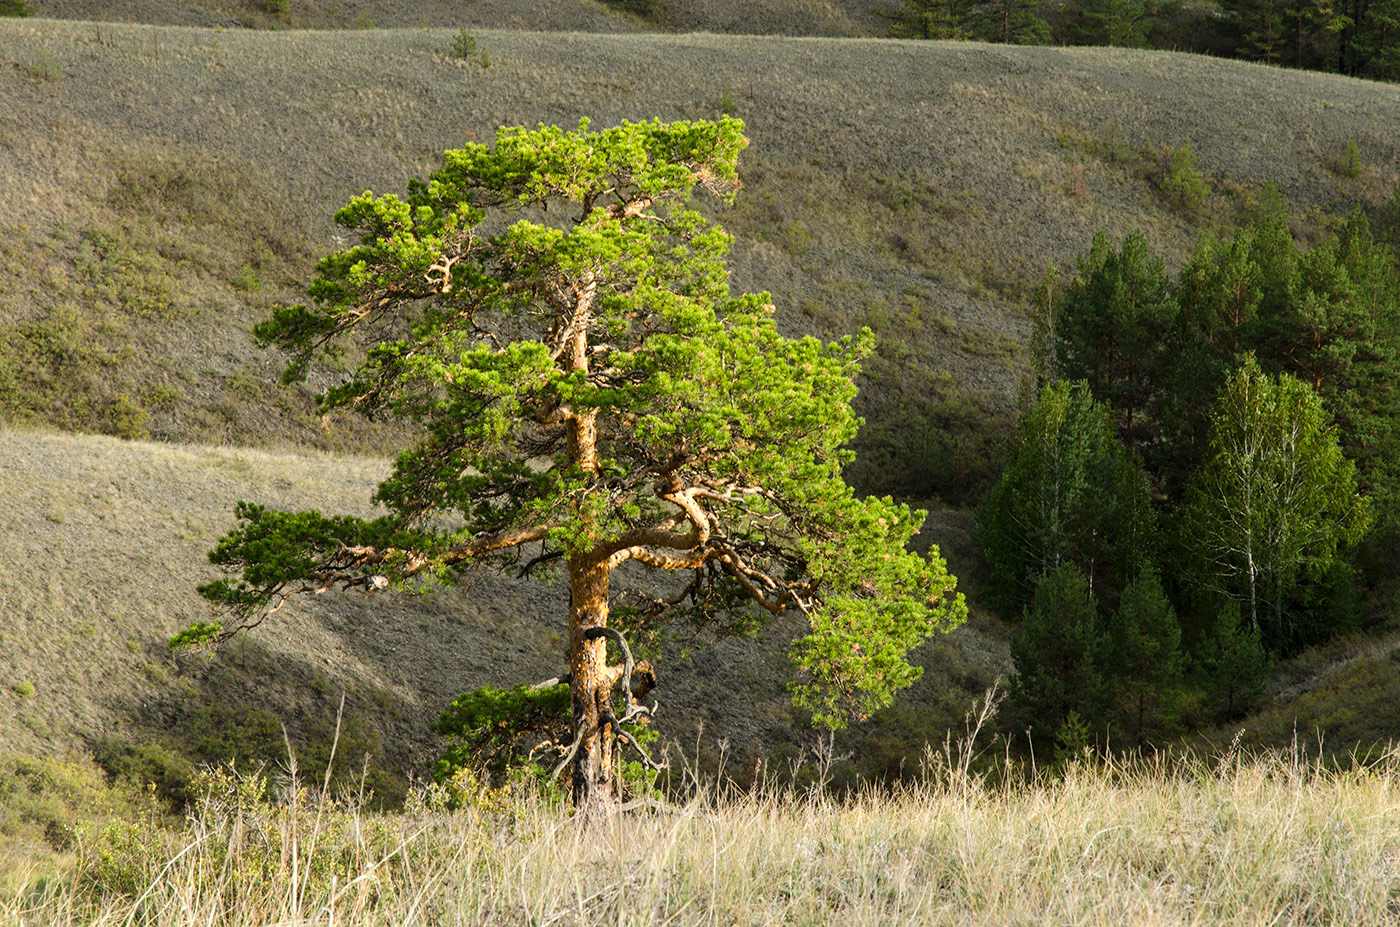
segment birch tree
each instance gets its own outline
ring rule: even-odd
[[[1263,373],[1251,354],[1226,383],[1213,408],[1207,461],[1193,480],[1183,520],[1183,546],[1195,552],[1199,568],[1192,573],[1194,581],[1239,602],[1253,632],[1277,639],[1286,631],[1285,596],[1297,581],[1320,576],[1343,547],[1361,538],[1369,522],[1369,501],[1358,492],[1354,464],[1345,459],[1319,397],[1306,383],[1284,373],[1274,378]]]

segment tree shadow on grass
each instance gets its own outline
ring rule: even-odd
[[[90,738],[94,754],[110,774],[153,783],[166,798],[186,801],[198,768],[232,762],[241,769],[290,767],[289,747],[303,782],[322,782],[334,746],[332,779],[338,789],[373,791],[377,805],[400,805],[412,780],[426,778],[442,744],[427,728],[454,696],[472,687],[535,682],[561,670],[563,651],[552,624],[562,625],[563,592],[553,586],[484,575],[423,595],[328,595],[309,603],[300,602],[215,650],[172,653],[162,639],[143,642],[150,684],[115,696],[107,706],[119,721],[113,729]]]

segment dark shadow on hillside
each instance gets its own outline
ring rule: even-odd
[[[345,700],[335,766],[337,777],[355,778],[369,756],[372,784],[386,801],[401,797],[408,779],[426,777],[441,745],[427,728],[454,696],[472,687],[534,682],[558,672],[564,655],[547,626],[564,603],[557,591],[543,584],[481,576],[468,578],[461,586],[418,596],[329,595],[310,603],[297,602],[255,629],[214,650],[173,653],[158,639],[144,643],[151,687],[125,693],[108,706],[121,721],[118,728],[94,739],[96,748],[126,756],[130,773],[160,781],[161,765],[189,766],[235,760],[242,764],[288,764],[283,726],[305,773],[324,774],[342,694]]]

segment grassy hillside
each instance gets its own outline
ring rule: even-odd
[[[209,574],[203,554],[229,523],[235,499],[361,512],[393,435],[383,425],[316,420],[309,395],[338,374],[320,369],[302,391],[276,387],[280,359],[255,348],[247,330],[275,304],[297,299],[316,257],[340,243],[332,212],[359,190],[399,191],[462,139],[488,140],[498,125],[740,115],[752,141],[738,205],[716,215],[735,235],[734,285],[772,291],[786,331],[839,335],[869,324],[880,338],[859,400],[869,420],[853,475],[864,488],[965,504],[986,481],[1010,420],[1024,359],[1028,296],[1048,259],[1069,264],[1102,225],[1117,237],[1143,227],[1152,245],[1178,263],[1206,225],[1232,222],[1266,180],[1276,180],[1298,216],[1297,236],[1316,238],[1356,205],[1377,210],[1400,178],[1393,86],[1161,53],[878,41],[645,34],[604,6],[580,5],[565,26],[599,33],[478,30],[480,56],[455,57],[453,28],[275,32],[0,19],[0,416],[13,425],[0,433],[0,562],[32,566],[0,573],[0,665],[6,666],[0,738],[26,752],[174,739],[220,751],[217,732],[232,728],[275,752],[276,717],[305,745],[324,744],[343,687],[356,749],[381,754],[389,771],[419,770],[435,748],[424,727],[452,695],[473,685],[537,680],[559,670],[561,593],[526,581],[492,580],[411,603],[328,596],[214,658],[169,655],[164,638],[204,612],[192,588]],[[737,749],[798,747],[779,681],[785,644],[780,631],[745,650],[706,650],[665,670],[662,725],[668,736],[689,737],[702,723]],[[905,747],[960,717],[968,698],[1007,664],[1003,630],[983,618],[920,652],[930,671],[905,703],[844,741],[868,771],[898,766]],[[1159,189],[1169,151],[1189,144],[1214,192],[1198,211],[1179,209]],[[974,572],[966,511],[941,510],[927,531],[963,577]],[[1363,155],[1358,177],[1336,169],[1350,139]],[[41,14],[89,16],[88,7],[55,3]],[[155,0],[128,15],[163,20]],[[53,434],[51,428],[137,440]]]
[[[40,755],[150,743],[218,756],[221,749],[250,747],[272,761],[286,754],[276,722],[286,722],[300,751],[324,757],[339,700],[345,691],[351,751],[374,753],[389,778],[424,774],[441,746],[427,728],[453,697],[471,687],[535,682],[562,672],[566,648],[562,630],[568,592],[557,584],[488,573],[420,597],[337,595],[291,603],[263,628],[216,653],[170,653],[168,637],[208,613],[194,586],[215,576],[204,555],[231,522],[233,503],[243,498],[274,505],[365,514],[370,494],[388,463],[372,459],[149,443],[0,429],[0,562],[34,566],[0,572],[0,667],[0,739],[10,750]],[[726,642],[698,649],[678,642],[661,660],[658,728],[668,740],[691,744],[704,725],[707,745],[724,736],[738,765],[767,750],[793,754],[811,744],[783,691],[790,624],[754,640]],[[930,672],[919,685],[918,705],[931,722],[956,723],[972,697],[1000,668],[1004,648],[993,624],[977,619],[948,639],[932,642],[919,656]],[[940,536],[951,540],[955,567],[965,520],[951,512],[942,518]],[[848,735],[853,746],[874,735],[868,726]],[[879,761],[900,746],[896,739],[873,755]],[[159,765],[163,754],[126,758]]]
[[[497,125],[739,115],[748,122],[747,191],[721,219],[737,236],[733,268],[737,286],[772,290],[787,330],[840,334],[870,323],[883,338],[861,402],[871,422],[859,477],[872,489],[953,497],[985,473],[986,439],[1007,423],[1027,328],[1023,303],[1047,260],[1071,262],[1101,225],[1117,236],[1141,226],[1156,248],[1179,260],[1207,222],[1229,222],[1266,180],[1277,179],[1310,236],[1357,204],[1378,209],[1400,176],[1393,87],[1163,53],[879,41],[481,31],[478,42],[491,61],[454,58],[452,30],[269,33],[29,20],[0,21],[0,145],[4,145],[0,230],[6,285],[0,292],[0,397],[9,418],[135,437],[352,449],[382,444],[383,433],[345,422],[314,429],[308,397],[271,386],[279,360],[253,348],[246,329],[274,303],[297,298],[315,257],[337,244],[333,210],[364,187],[393,192],[433,167],[443,147],[491,137]],[[1197,213],[1176,210],[1157,188],[1167,150],[1190,144],[1215,194]],[[1352,138],[1363,155],[1361,176],[1345,177],[1333,167]]]
[[[37,15],[51,18],[212,27],[247,27],[268,29],[471,28],[501,28],[538,31],[626,32],[633,31],[701,31],[719,33],[841,36],[880,35],[888,31],[889,19],[881,14],[901,6],[897,0],[661,0],[470,0],[350,0],[346,3],[323,0],[293,0],[280,4],[263,0],[35,0],[30,5]]]

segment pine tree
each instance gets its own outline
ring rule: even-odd
[[[904,6],[893,14],[894,21],[890,29],[890,35],[899,38],[914,38],[927,40],[944,39],[965,39],[969,37],[970,5],[967,0],[905,0]]]
[[[1357,50],[1360,61],[1358,71],[1382,81],[1392,81],[1400,78],[1400,0],[1372,0],[1366,24],[1357,37]]]
[[[1041,0],[993,0],[978,8],[974,18],[976,37],[986,41],[1019,45],[1045,45],[1051,42],[1051,32],[1049,24],[1042,14]]]
[[[1148,27],[1148,9],[1143,0],[1081,0],[1079,35],[1082,44],[1137,48],[1145,46]]]
[[[1151,442],[1155,428],[1151,413],[1158,394],[1168,335],[1176,323],[1179,310],[1162,257],[1152,255],[1144,234],[1134,231],[1115,252],[1102,231],[1096,235],[1088,254],[1079,260],[1076,277],[1065,287],[1056,327],[1059,367],[1066,378],[1087,380],[1095,398],[1112,406],[1124,442],[1131,450]]]
[[[1148,568],[1138,575],[1123,593],[1119,607],[1112,617],[1110,635],[1112,646],[1108,651],[1104,671],[1112,675],[1116,695],[1112,717],[1116,734],[1138,748],[1180,731],[1177,713],[1183,682],[1183,670],[1180,649],[1181,630],[1176,614],[1165,594],[1155,571]]]
[[[1020,627],[1011,642],[1011,654],[1015,669],[1009,684],[1012,699],[1023,710],[1035,736],[1044,742],[1053,738],[1071,712],[1077,712],[1091,728],[1102,729],[1112,700],[1111,682],[1102,671],[1107,641],[1100,626],[1096,605],[1084,575],[1070,562],[1044,575],[1036,586],[1033,604],[1026,609]]]
[[[176,644],[216,640],[259,624],[296,594],[340,588],[370,591],[450,581],[468,567],[558,564],[567,578],[571,605],[558,619],[569,649],[570,740],[555,775],[569,767],[573,801],[590,811],[613,798],[615,745],[640,746],[625,727],[647,711],[636,699],[637,670],[624,631],[680,618],[717,632],[750,629],[769,616],[796,614],[810,630],[793,645],[794,700],[820,723],[832,725],[873,712],[919,675],[906,652],[932,632],[956,624],[966,612],[941,559],[905,550],[924,517],[887,499],[858,498],[841,478],[858,421],[850,408],[859,361],[871,348],[871,335],[830,344],[779,335],[768,296],[731,294],[723,260],[730,239],[689,204],[696,187],[728,197],[736,188],[743,123],[630,123],[600,131],[502,129],[493,148],[478,143],[445,153],[441,170],[410,185],[407,198],[363,194],[336,216],[359,242],[320,261],[309,304],[282,308],[256,334],[291,353],[290,380],[304,375],[311,359],[343,342],[360,343],[363,360],[322,398],[323,408],[397,417],[416,435],[374,497],[386,513],[374,519],[279,511],[241,502],[238,524],[210,555],[230,575],[200,588],[222,615],[179,636]],[[608,624],[623,563],[679,577],[665,596],[652,589],[619,627]]]
[[[1237,44],[1235,53],[1246,58],[1270,64],[1277,63],[1285,53],[1287,10],[1282,0],[1229,0],[1221,5],[1225,9],[1229,24],[1235,32]]]
[[[1238,603],[1229,601],[1218,613],[1211,633],[1199,643],[1195,661],[1196,677],[1217,720],[1221,721],[1239,717],[1253,705],[1264,686],[1271,663],[1258,635],[1244,625]]]

